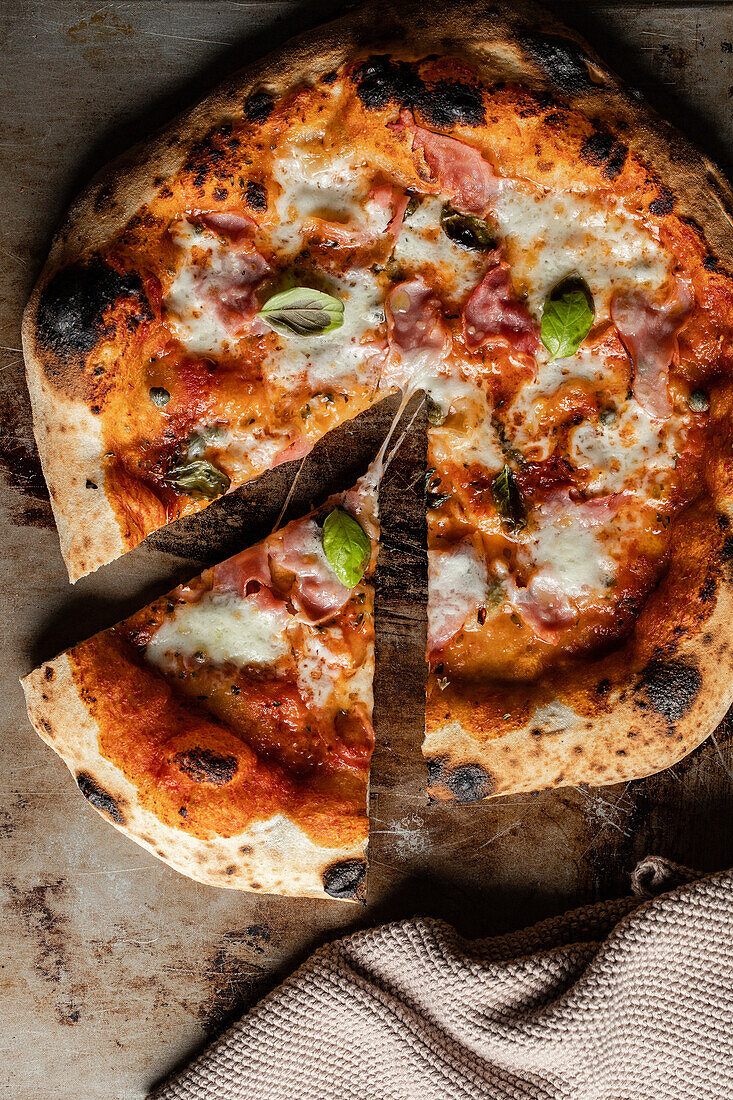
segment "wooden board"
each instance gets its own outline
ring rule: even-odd
[[[0,566],[3,603],[0,757],[3,915],[0,927],[0,1087],[11,1098],[138,1100],[154,1081],[191,1053],[326,937],[362,925],[421,912],[444,916],[472,935],[519,926],[585,901],[625,892],[634,862],[650,850],[709,870],[733,864],[730,718],[698,752],[660,777],[599,791],[573,789],[509,798],[478,806],[427,805],[421,757],[425,576],[422,504],[423,413],[389,472],[382,497],[385,548],[377,575],[379,620],[375,712],[378,746],[373,766],[370,901],[365,911],[341,904],[242,895],[200,886],[176,874],[111,829],[83,802],[63,766],[36,737],[26,720],[18,678],[34,664],[129,612],[149,597],[266,532],[281,507],[294,471],[289,466],[210,509],[203,518],[178,526],[72,589],[67,583],[32,437],[19,346],[20,314],[54,227],[68,201],[93,170],[246,61],[338,9],[333,3],[178,0],[99,4],[78,0],[7,0],[1,5],[3,125],[0,138],[3,219],[0,223],[0,480],[3,486]],[[683,127],[729,171],[733,168],[733,8],[730,4],[568,3],[553,5],[665,114]],[[344,428],[308,459],[290,509],[292,515],[352,480],[375,450],[390,417],[384,408]]]

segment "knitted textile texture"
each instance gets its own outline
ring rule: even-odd
[[[719,873],[691,882],[683,869],[651,857],[638,867],[632,881],[637,896],[576,910],[520,933],[469,942],[440,920],[414,919],[361,932],[324,947],[180,1074],[157,1090],[156,1100],[523,1100],[729,1100],[733,1097],[733,873]],[[646,901],[643,895],[666,888],[669,892]]]

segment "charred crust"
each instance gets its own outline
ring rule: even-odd
[[[520,41],[531,59],[542,72],[548,78],[564,92],[570,94],[578,93],[586,90],[593,84],[590,77],[588,59],[583,51],[570,40],[546,35],[523,35]]]
[[[448,128],[456,125],[477,126],[485,124],[485,111],[482,89],[479,83],[443,80],[428,82],[421,76],[417,64],[392,59],[386,55],[373,55],[359,64],[354,73],[358,96],[367,110],[382,111],[392,104],[399,107],[417,110],[427,123],[437,127]]]
[[[269,92],[263,91],[258,91],[248,96],[243,105],[243,115],[246,121],[257,124],[261,124],[267,121],[274,108],[275,101],[273,96]]]
[[[246,185],[245,194],[245,201],[249,207],[255,210],[262,211],[266,209],[267,205],[267,192],[265,186],[261,183],[254,180],[249,180]]]
[[[218,786],[222,786],[232,781],[238,770],[238,764],[235,756],[219,753],[209,749],[199,747],[195,747],[178,753],[174,757],[174,763],[188,778],[197,783],[209,783]]]
[[[330,896],[338,899],[363,900],[364,896],[364,887],[367,867],[365,858],[351,858],[333,863],[326,867],[321,875],[325,892]]]
[[[643,692],[650,705],[670,723],[678,722],[689,711],[702,685],[702,677],[696,665],[679,660],[652,660],[642,672],[637,692]],[[637,700],[637,705],[641,705],[641,701]]]
[[[104,313],[121,298],[133,298],[139,301],[144,319],[151,319],[152,313],[139,276],[132,273],[120,274],[101,260],[95,259],[88,263],[73,264],[59,271],[42,290],[37,311],[37,332],[39,343],[61,359],[68,359],[86,355],[95,345],[104,331]]]
[[[125,818],[118,803],[113,796],[100,785],[92,776],[85,772],[76,774],[76,782],[82,794],[93,807],[101,813],[107,816],[116,823],[121,825],[125,823]]]
[[[673,211],[675,199],[672,191],[664,185],[660,190],[658,197],[649,204],[649,211],[652,215],[659,216],[664,216],[669,215]]]
[[[100,187],[94,199],[93,206],[95,213],[102,214],[113,209],[115,205],[113,198],[114,194],[114,185],[111,183],[107,183]]]
[[[213,197],[216,201],[221,202],[225,201],[228,195],[227,189],[223,187],[216,187],[213,192]]]
[[[44,676],[47,681],[53,680],[55,675],[54,669],[50,666],[46,666],[44,670]]]
[[[611,681],[605,678],[597,683],[595,690],[596,694],[604,699],[610,692],[611,688]]]
[[[622,171],[628,152],[628,147],[617,141],[613,135],[601,129],[597,130],[586,139],[581,148],[581,158],[588,163],[600,168],[605,178],[614,179]]]
[[[699,599],[704,603],[709,603],[714,599],[717,589],[717,580],[715,574],[709,574],[704,581],[699,590]]]
[[[443,788],[453,800],[462,803],[481,801],[492,793],[494,786],[492,778],[478,763],[461,765],[451,769],[447,757],[441,756],[427,761],[430,788]]]

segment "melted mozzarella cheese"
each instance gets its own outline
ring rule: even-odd
[[[527,535],[520,556],[538,568],[548,570],[568,597],[577,599],[605,591],[613,578],[616,566],[607,553],[605,547],[594,531],[581,524],[571,504],[566,513],[560,516],[547,517],[535,512],[533,528]]]
[[[271,235],[271,244],[282,258],[293,258],[305,244],[301,231],[306,222],[314,218],[350,226],[356,233],[376,236],[384,232],[391,218],[390,212],[368,197],[368,171],[364,161],[356,162],[353,150],[326,152],[320,141],[307,145],[293,145],[273,165],[273,177],[281,190],[275,202],[279,223]]]
[[[200,652],[207,661],[217,665],[231,663],[240,666],[270,666],[291,652],[287,632],[291,618],[285,607],[265,608],[259,605],[256,598],[244,598],[232,593],[205,593],[198,602],[179,604],[172,615],[163,622],[146,647],[146,659],[164,670],[175,670],[178,655],[189,659]]]
[[[432,455],[440,467],[450,463],[467,466],[474,464],[482,465],[486,471],[496,471],[504,465],[504,457],[500,441],[492,421],[492,411],[483,392],[477,387],[458,382],[456,386],[459,395],[450,401],[449,407],[453,414],[449,424],[431,427],[429,432]],[[430,393],[434,400],[435,386],[430,386]]]
[[[428,550],[429,583],[428,610],[429,636],[433,639],[449,638],[459,630],[470,616],[485,602],[488,584],[487,566],[483,556],[479,556],[471,543],[462,542],[447,550]]]
[[[173,281],[164,299],[165,314],[178,338],[187,350],[195,354],[216,353],[229,344],[230,337],[218,316],[214,304],[214,298],[205,292],[208,288],[215,293],[217,285],[229,284],[241,274],[243,258],[232,251],[218,235],[207,229],[182,221],[171,232],[181,252],[179,264]]]
[[[671,268],[670,260],[646,228],[619,205],[611,206],[608,201],[592,194],[583,195],[570,192],[541,192],[519,184],[503,188],[496,199],[495,211],[499,232],[504,239],[515,286],[526,293],[529,310],[539,319],[547,293],[562,279],[570,274],[579,274],[586,280],[593,295],[598,320],[608,317],[611,296],[618,290],[632,289],[653,294],[667,282]]]
[[[638,488],[663,471],[673,469],[676,458],[675,434],[670,425],[661,425],[654,420],[634,400],[628,400],[619,412],[616,422],[608,425],[586,420],[573,430],[570,439],[570,455],[575,466],[589,474],[588,487],[595,492],[616,492],[628,488]]]
[[[430,285],[437,283],[454,301],[459,302],[466,298],[481,280],[486,265],[484,254],[464,248],[451,241],[441,228],[442,199],[428,197],[423,200],[411,216],[404,221],[395,245],[394,258],[407,266],[410,272],[422,272]]]
[[[337,624],[330,624],[317,630],[305,628],[297,654],[297,683],[303,697],[319,712],[333,714],[340,710],[347,710],[352,702],[359,701],[371,709],[372,697],[373,658],[367,657],[363,665],[355,669],[353,655],[345,642],[342,629]]]
[[[263,374],[270,384],[290,389],[298,385],[306,385],[311,392],[331,388],[351,382],[370,387],[376,386],[379,378],[379,368],[384,352],[376,342],[375,331],[384,320],[383,294],[375,277],[370,271],[356,269],[339,279],[330,279],[324,288],[344,303],[343,325],[332,332],[309,337],[281,336],[277,348],[267,354],[263,362]]]

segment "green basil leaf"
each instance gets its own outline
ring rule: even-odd
[[[211,500],[215,499],[227,491],[230,485],[230,479],[226,474],[211,463],[203,459],[196,459],[184,464],[174,467],[166,473],[165,480],[167,484],[178,491],[193,497]]]
[[[595,308],[593,298],[589,288],[583,279],[575,275],[564,279],[554,287],[545,300],[541,321],[541,341],[551,355],[551,360],[558,358],[566,358],[575,354],[590,330],[595,316]]]
[[[164,387],[152,387],[149,391],[149,395],[150,399],[156,406],[161,408],[166,406],[170,400],[170,394]]]
[[[507,464],[493,479],[491,487],[493,500],[505,526],[515,531],[525,526],[526,520],[526,513],[522,495],[513,473]]]
[[[688,405],[691,411],[698,413],[707,412],[710,407],[710,401],[708,396],[704,391],[697,389],[692,392],[688,399]]]
[[[344,308],[343,303],[333,296],[315,289],[303,287],[297,287],[276,294],[267,301],[257,315],[274,329],[285,334],[302,336],[319,335],[335,330],[342,325]]]
[[[448,204],[443,207],[441,215],[441,228],[449,239],[465,249],[482,252],[487,252],[495,247],[496,241],[491,228],[485,221],[473,215],[465,214],[457,211]]]
[[[331,567],[338,578],[346,587],[353,588],[361,581],[371,556],[371,541],[359,523],[346,510],[336,507],[329,513],[323,525],[322,538],[325,555]]]
[[[415,212],[420,204],[420,200],[417,195],[408,192],[408,202],[403,217],[403,221],[407,221]]]
[[[442,408],[430,395],[426,395],[426,401],[427,417],[428,421],[431,426],[439,426],[444,423],[447,417]]]

